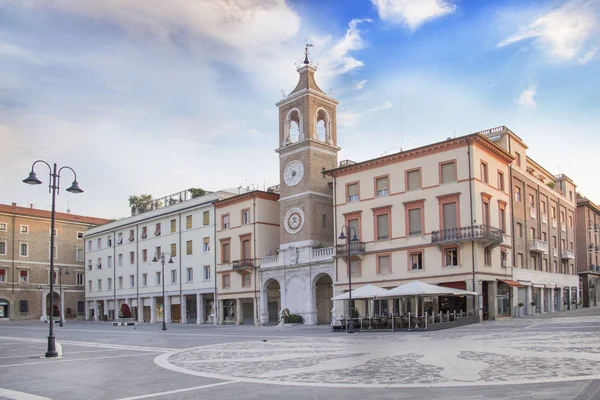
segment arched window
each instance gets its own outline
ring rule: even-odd
[[[316,127],[315,135],[317,140],[325,142],[329,142],[331,138],[330,137],[330,119],[328,113],[323,109],[319,109],[316,114],[315,129]]]
[[[285,139],[284,143],[294,143],[303,138],[302,129],[302,122],[301,115],[297,109],[292,109],[288,114],[286,118],[284,127],[285,131]]]

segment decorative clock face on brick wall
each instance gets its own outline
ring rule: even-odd
[[[291,234],[295,234],[299,232],[302,228],[304,224],[304,214],[302,210],[298,208],[293,208],[288,210],[284,218],[284,225],[287,232]]]
[[[304,168],[302,162],[295,160],[287,164],[284,171],[284,179],[285,183],[289,186],[294,186],[298,184],[302,180],[304,172]]]

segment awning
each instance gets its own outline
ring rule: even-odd
[[[508,286],[515,287],[524,287],[526,286],[516,281],[512,280],[497,280],[500,282],[507,284]]]
[[[554,284],[545,284],[545,288],[553,288],[551,289],[555,288],[556,285]]]
[[[532,286],[535,288],[544,288],[544,284],[533,284]]]

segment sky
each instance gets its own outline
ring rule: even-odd
[[[196,186],[210,191],[241,186],[262,189],[279,183],[277,102],[295,87],[305,44],[311,42],[310,57],[318,66],[316,80],[323,90],[338,100],[338,130],[339,160],[363,161],[400,148],[404,150],[502,125],[507,126],[529,145],[528,155],[551,172],[567,174],[592,201],[600,202],[597,161],[600,150],[600,0],[543,1],[539,0],[153,0],[0,0],[0,203],[50,209],[51,197],[44,185],[32,186],[22,183],[36,159],[73,167],[84,194],[72,195],[65,191],[73,179],[72,172],[63,169],[56,211],[118,219],[129,215],[129,195],[150,194],[157,198]],[[48,167],[37,163],[35,171],[44,184],[48,184]]]

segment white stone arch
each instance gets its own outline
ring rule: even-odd
[[[322,141],[331,144],[333,143],[332,132],[332,121],[331,117],[329,113],[326,109],[322,107],[318,107],[315,112],[314,119],[314,139]],[[318,134],[318,125],[320,121],[323,121],[324,127],[325,128],[324,137],[320,138]]]
[[[261,290],[261,306],[260,319],[262,324],[277,323],[279,322],[281,311],[284,308],[282,292],[282,286],[280,280],[274,277],[270,277],[263,282]]]
[[[313,308],[314,319],[313,323],[330,323],[331,319],[331,314],[333,306],[333,302],[331,299],[333,296],[333,278],[328,272],[322,272],[315,275],[311,283],[311,293]]]
[[[300,141],[304,139],[303,120],[302,114],[298,108],[294,107],[295,108],[290,109],[286,115],[284,122],[284,145]],[[296,122],[298,126],[299,132],[297,140],[293,141],[290,135],[290,130],[292,122]]]

